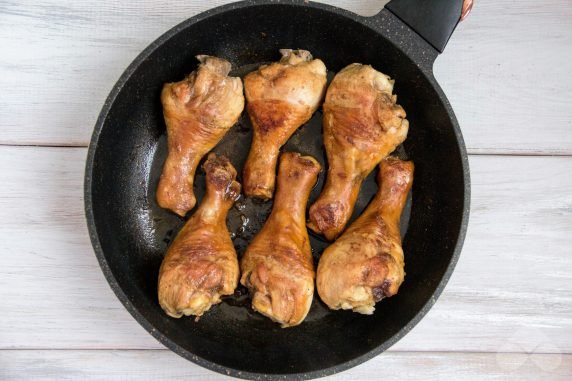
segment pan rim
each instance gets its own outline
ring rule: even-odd
[[[96,153],[100,135],[117,97],[144,60],[148,58],[156,49],[183,30],[207,18],[234,10],[263,5],[284,4],[317,9],[346,17],[369,28],[378,35],[382,34],[368,22],[370,18],[357,15],[349,11],[325,4],[307,3],[302,0],[247,0],[218,7],[206,11],[185,20],[167,31],[145,48],[128,66],[114,85],[103,105],[95,125],[89,146],[85,169],[84,186],[84,202],[86,219],[90,238],[97,259],[107,281],[117,297],[123,305],[141,326],[166,347],[186,359],[206,369],[230,376],[247,379],[304,379],[324,377],[344,371],[363,363],[384,352],[407,334],[426,314],[432,307],[441,294],[449,280],[458,261],[467,231],[470,211],[470,178],[468,156],[460,128],[451,106],[444,93],[433,76],[431,67],[420,66],[421,73],[425,74],[447,112],[453,127],[460,154],[464,185],[463,211],[455,247],[450,261],[432,296],[406,325],[390,338],[373,349],[348,361],[318,370],[300,373],[268,374],[245,371],[227,367],[191,353],[157,330],[142,313],[137,310],[114,276],[101,246],[94,215],[92,192],[93,174]],[[393,44],[406,55],[409,56],[402,47],[390,40]]]

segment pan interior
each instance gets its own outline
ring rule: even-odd
[[[216,369],[220,366],[240,371],[267,374],[293,374],[331,369],[374,351],[386,349],[391,339],[409,329],[409,324],[434,294],[452,258],[461,225],[464,190],[461,154],[450,117],[431,84],[415,63],[380,35],[344,15],[314,8],[301,9],[287,4],[272,4],[227,11],[183,26],[137,66],[119,92],[103,122],[94,156],[91,187],[94,222],[101,246],[102,257],[125,296],[122,301],[138,311],[166,344],[188,358]],[[402,222],[407,277],[398,295],[378,303],[375,314],[366,316],[344,311],[329,311],[316,296],[309,314],[303,325],[285,330],[251,310],[246,292],[242,287],[196,322],[191,318],[173,319],[164,314],[157,303],[156,286],[159,266],[169,243],[185,221],[156,205],[155,191],[166,154],[165,128],[159,96],[163,83],[179,80],[196,68],[195,54],[210,54],[231,60],[237,75],[243,75],[263,63],[279,58],[278,48],[305,48],[325,62],[331,75],[352,62],[367,63],[396,79],[395,91],[410,120],[410,136],[396,154],[414,161],[416,166],[414,185]],[[228,223],[238,252],[241,256],[248,242],[260,228],[271,209],[272,203],[241,198],[230,213]],[[251,125],[245,113],[214,151],[227,155],[240,173],[250,145]],[[326,167],[321,132],[321,111],[293,136],[283,149],[313,155]],[[377,189],[374,172],[364,183],[354,217],[361,212]],[[313,234],[311,239],[316,261],[328,243]],[[204,173],[198,172],[195,187],[199,202],[204,192]],[[311,196],[311,201],[319,195],[325,176],[324,170]]]

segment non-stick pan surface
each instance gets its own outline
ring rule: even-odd
[[[334,373],[356,365],[382,352],[410,330],[435,302],[451,273],[460,251],[468,219],[469,179],[466,155],[460,132],[450,106],[432,76],[431,66],[438,52],[386,10],[373,18],[363,18],[332,7],[299,1],[255,1],[235,4],[213,10],[190,19],[168,32],[143,52],[125,72],[108,98],[95,128],[87,163],[85,187],[86,213],[93,246],[107,279],[120,300],[142,326],[166,346],[186,358],[212,370],[245,378],[283,376],[316,377]],[[159,266],[169,244],[185,221],[156,204],[155,192],[166,153],[166,138],[159,93],[165,82],[180,80],[196,67],[195,54],[208,54],[222,57],[232,62],[235,75],[244,75],[262,63],[279,59],[279,48],[304,48],[325,62],[331,79],[334,73],[352,62],[367,63],[396,79],[395,92],[408,115],[410,130],[408,139],[395,153],[416,163],[414,186],[402,219],[402,229],[407,275],[397,296],[378,302],[374,316],[366,316],[346,311],[329,311],[316,295],[310,312],[304,323],[297,327],[284,329],[251,310],[246,290],[242,288],[206,313],[198,322],[191,318],[174,319],[167,316],[158,305],[156,287]],[[273,204],[241,198],[230,212],[228,223],[239,256],[262,225]],[[213,151],[227,155],[240,173],[250,146],[251,126],[246,113]],[[293,136],[283,150],[313,155],[326,167],[321,134],[321,111]],[[377,189],[374,173],[364,182],[353,217],[360,214]],[[321,237],[311,235],[311,242],[316,262],[327,244]],[[204,174],[200,170],[194,187],[199,203],[204,192]],[[326,174],[323,170],[311,197],[311,202],[319,194]]]

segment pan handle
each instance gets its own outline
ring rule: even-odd
[[[441,53],[443,51],[449,39],[459,22],[466,17],[472,8],[473,0],[392,0],[384,6]]]

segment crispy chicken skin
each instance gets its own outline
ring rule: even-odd
[[[243,181],[244,191],[247,196],[268,199],[272,198],[274,190],[276,166],[280,147],[285,144],[295,131],[302,125],[308,121],[319,106],[324,96],[326,84],[326,67],[321,60],[312,58],[310,52],[303,50],[281,49],[282,59],[278,62],[261,66],[258,70],[247,75],[244,80],[247,108],[253,127],[253,136],[251,148],[243,172]]]
[[[349,309],[364,314],[373,314],[375,303],[386,297],[395,295],[404,279],[404,258],[400,236],[400,217],[413,181],[413,163],[389,157],[381,162],[378,177],[380,188],[372,201],[361,216],[330,246],[325,250],[320,259],[317,271],[317,288],[320,298],[332,309]]]
[[[206,172],[206,195],[199,207],[185,225],[169,248],[160,268],[158,287],[158,296],[160,305],[168,315],[177,318],[183,315],[193,315],[200,316],[214,304],[220,303],[222,295],[229,295],[233,293],[238,283],[239,275],[239,266],[235,249],[226,224],[226,215],[240,194],[240,184],[235,181],[236,171],[227,158],[211,153],[203,166]]]
[[[405,112],[396,102],[396,96],[392,95],[393,81],[387,76],[375,70],[370,65],[352,64],[340,71],[329,86],[323,108],[324,112],[323,123],[324,142],[329,167],[325,186],[320,196],[310,208],[308,227],[314,231],[322,234],[329,240],[334,240],[343,230],[352,214],[363,179],[372,171],[379,162],[405,140],[408,130],[408,123]]]
[[[195,206],[196,201],[193,189],[194,175],[200,161],[222,138],[231,127],[236,123],[244,108],[243,88],[241,79],[227,76],[232,66],[229,62],[219,58],[203,55],[196,56],[200,63],[199,67],[181,82],[164,84],[161,97],[168,138],[168,154],[159,183],[157,191],[157,201],[160,206],[183,216]]]
[[[240,282],[249,289],[252,300],[252,306],[255,310],[286,327],[298,325],[304,320],[310,308],[313,296],[315,275],[309,239],[305,223],[305,211],[310,192],[317,180],[321,165],[313,158],[295,153],[284,153],[281,157],[279,166],[277,191],[272,212],[262,229],[249,245],[241,262],[242,277]]]

